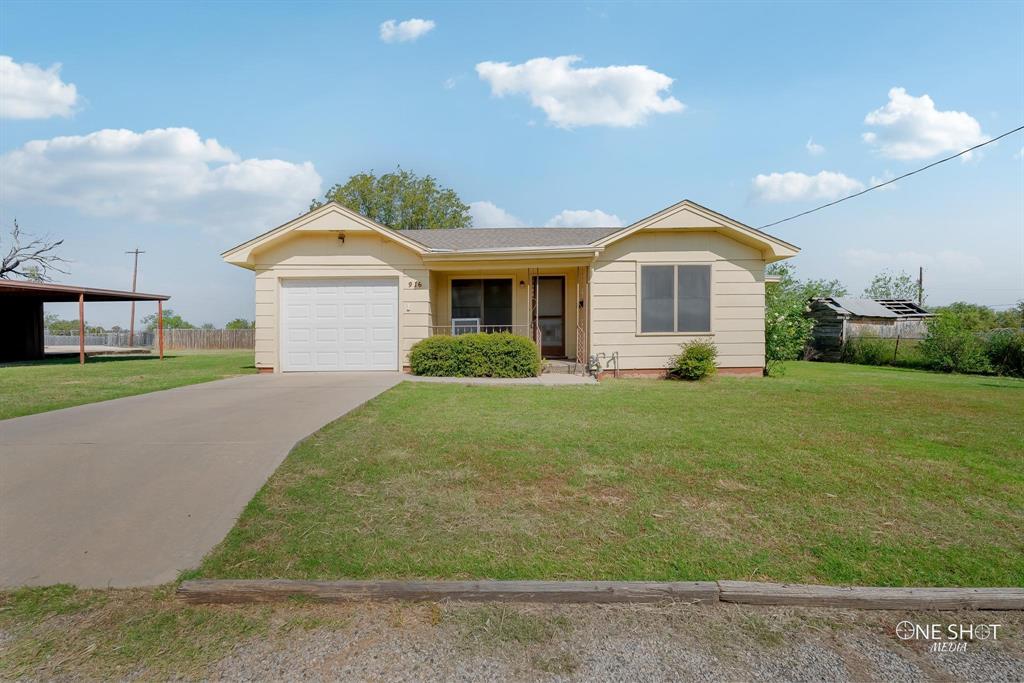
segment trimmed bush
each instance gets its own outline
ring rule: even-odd
[[[993,370],[998,374],[1019,377],[1024,377],[1024,330],[1002,329],[991,332],[986,341],[986,354]]]
[[[960,317],[949,311],[943,311],[929,321],[927,335],[918,348],[931,369],[947,372],[972,373],[983,373],[991,370],[984,343],[965,323]]]
[[[717,347],[709,340],[696,340],[683,344],[681,352],[671,359],[668,370],[669,377],[678,379],[693,380],[699,380],[713,375],[716,371]]]
[[[537,376],[540,370],[540,361],[537,347],[530,339],[509,333],[474,333],[451,336],[440,336],[428,338],[416,343],[410,351],[410,364],[413,374],[427,376],[466,377],[498,377],[511,378]]]

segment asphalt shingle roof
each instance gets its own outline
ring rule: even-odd
[[[399,231],[402,235],[419,243],[433,250],[467,251],[498,249],[569,247],[584,247],[622,229],[621,227],[572,228],[554,227],[543,227],[541,228],[477,228],[418,230]]]

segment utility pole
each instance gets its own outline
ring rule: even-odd
[[[923,266],[919,266],[918,292],[918,302],[919,306],[923,307]]]
[[[126,251],[125,254],[134,254],[134,260],[132,282],[132,293],[136,292],[138,260],[138,255],[146,252],[140,251],[137,246],[133,251]],[[130,326],[129,346],[134,346],[134,333],[135,311],[135,302],[134,299],[131,303]]]

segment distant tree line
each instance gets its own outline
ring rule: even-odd
[[[75,319],[66,320],[54,313],[47,313],[44,317],[44,327],[50,335],[77,335],[79,331],[79,321]],[[172,309],[165,309],[163,315],[165,329],[218,329],[213,323],[204,323],[198,326],[186,320]],[[255,327],[255,321],[242,318],[237,318],[230,321],[225,325],[223,329],[234,330],[251,329]],[[101,334],[107,332],[125,332],[125,328],[115,325],[107,329],[101,326],[91,325],[86,322],[86,334]],[[140,320],[141,329],[152,332],[156,330],[158,325],[156,314],[149,314]]]

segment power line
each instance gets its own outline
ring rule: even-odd
[[[1014,133],[1024,130],[1024,126],[1020,126],[996,137],[950,156],[936,161],[915,170],[847,196],[817,207],[759,227],[762,230],[818,211],[862,195],[918,173],[966,154],[997,141]]]

